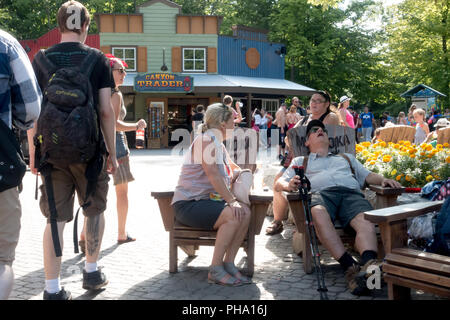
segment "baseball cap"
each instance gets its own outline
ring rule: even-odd
[[[340,98],[340,103],[342,103],[348,100],[350,100],[352,99],[347,96],[345,95]]]
[[[325,125],[319,120],[315,120],[317,119],[310,121],[307,126],[306,135],[307,138],[309,133],[311,129],[311,128],[316,127],[322,127],[320,128],[325,129]]]
[[[445,127],[450,126],[450,121],[448,121],[448,120],[444,118],[441,118],[436,122],[435,127]]]

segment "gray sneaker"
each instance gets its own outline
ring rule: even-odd
[[[98,290],[107,285],[109,281],[106,278],[105,274],[99,270],[98,270],[94,272],[88,273],[84,270],[83,271],[83,289],[88,290]]]

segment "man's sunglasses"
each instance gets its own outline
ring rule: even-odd
[[[120,74],[122,74],[126,72],[127,71],[123,68],[114,68],[111,70],[118,70]]]
[[[315,133],[320,129],[322,129],[323,132],[327,134],[328,134],[328,133],[327,129],[316,126],[314,127],[312,127],[308,133],[308,137],[311,133]]]

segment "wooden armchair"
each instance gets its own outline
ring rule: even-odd
[[[188,256],[194,256],[197,249],[201,246],[214,246],[217,232],[213,230],[206,230],[189,227],[178,222],[175,217],[174,209],[170,204],[172,200],[174,191],[164,191],[162,192],[151,192],[151,195],[157,200],[165,230],[169,232],[169,273],[177,273],[178,249],[179,246]],[[242,245],[247,254],[247,273],[249,276],[253,275],[254,269],[255,239],[255,235],[259,235],[266,215],[267,209],[273,198],[269,192],[259,191],[252,191],[250,195],[251,207],[251,213],[252,215],[247,236]]]
[[[412,288],[421,290],[448,298],[450,298],[450,258],[445,256],[423,252],[407,248],[407,219],[431,212],[435,211],[439,211],[444,201],[433,201],[431,202],[421,202],[397,206],[365,212],[365,219],[378,224],[386,255],[382,268],[384,273],[384,279],[388,285],[388,296],[390,300],[406,299],[410,299],[410,289]]]
[[[294,252],[302,255],[303,264],[305,272],[309,273],[313,272],[312,255],[309,239],[308,229],[305,223],[305,216],[301,202],[299,199],[298,194],[288,193],[287,196],[289,203],[289,207],[292,213],[297,230],[293,237],[293,244]],[[355,155],[355,130],[348,127],[330,125],[326,125],[330,142],[330,151],[334,153],[349,153]],[[383,208],[396,205],[397,197],[403,193],[404,188],[384,188],[380,186],[369,185],[368,188],[376,193],[376,208]],[[309,150],[304,146],[306,134],[306,127],[302,126],[290,130],[288,135],[295,157],[307,155]],[[338,222],[335,226],[343,242],[353,244],[354,238],[345,234]],[[384,252],[381,240],[380,238],[378,251],[379,257],[384,257]]]

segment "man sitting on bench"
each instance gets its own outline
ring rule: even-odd
[[[275,191],[297,192],[301,180],[295,174],[293,166],[305,166],[305,174],[311,183],[311,212],[318,237],[320,241],[331,254],[340,264],[344,272],[348,287],[351,293],[355,295],[362,295],[370,293],[366,285],[367,269],[370,265],[377,263],[377,239],[374,224],[364,219],[363,211],[374,210],[362,194],[361,188],[365,183],[397,188],[402,186],[395,181],[369,171],[350,154],[336,155],[329,153],[329,141],[327,131],[323,123],[318,120],[313,120],[307,126],[305,146],[311,151],[305,162],[303,157],[295,157],[290,166],[274,186]],[[338,218],[344,229],[352,228],[356,231],[355,246],[361,256],[361,267],[346,250],[332,223]]]

